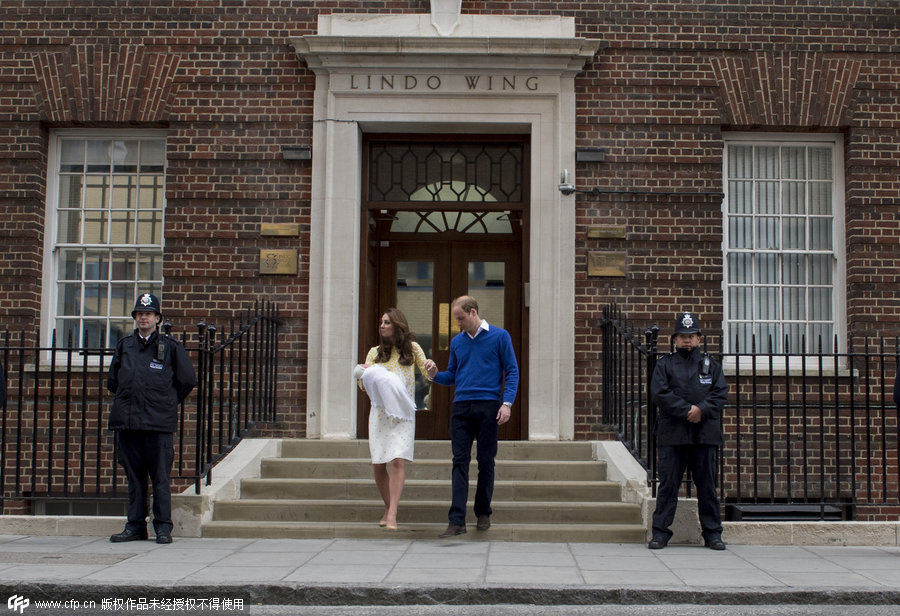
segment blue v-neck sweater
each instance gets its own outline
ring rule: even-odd
[[[449,361],[447,370],[436,374],[434,382],[447,386],[455,386],[454,401],[496,400],[498,404],[504,402],[514,402],[518,384],[518,369],[510,335],[507,331],[499,327],[489,326],[489,330],[481,330],[473,340],[466,332],[461,332],[451,340]]]

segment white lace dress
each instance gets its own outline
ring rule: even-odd
[[[414,460],[415,420],[402,420],[391,416],[379,409],[371,406],[369,416],[369,446],[373,465],[387,463],[394,459],[400,458],[410,461]],[[368,352],[365,363],[369,365],[378,365],[399,376],[406,386],[410,394],[414,399],[415,375],[416,367],[423,375],[426,374],[424,367],[425,353],[417,343],[412,342],[414,365],[404,366],[399,363],[399,351],[393,347],[389,362],[374,364],[378,348],[374,347]]]

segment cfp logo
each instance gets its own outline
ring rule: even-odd
[[[13,595],[7,600],[7,605],[8,609],[22,613],[23,613],[25,608],[30,605],[30,601],[28,598],[17,595]]]

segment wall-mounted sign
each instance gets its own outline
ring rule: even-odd
[[[294,249],[260,249],[259,266],[260,274],[292,274],[296,275],[298,271],[298,252]]]
[[[625,239],[626,235],[626,230],[625,226],[593,226],[588,228],[587,235],[588,239]]]
[[[625,268],[626,256],[624,251],[620,252],[608,251],[592,251],[588,253],[588,276],[597,277],[626,277]]]
[[[262,223],[260,226],[260,236],[286,236],[295,237],[299,236],[299,225],[288,223]]]

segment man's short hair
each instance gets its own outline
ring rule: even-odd
[[[453,301],[453,306],[457,306],[465,312],[469,313],[473,310],[478,311],[478,306],[477,302],[473,297],[469,296],[460,296]]]

